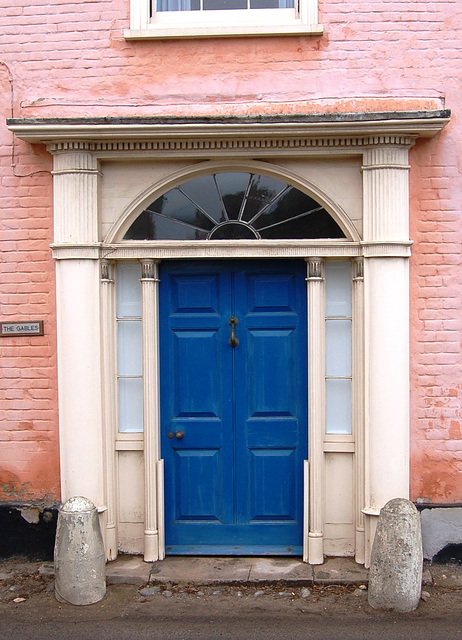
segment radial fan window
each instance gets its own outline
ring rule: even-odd
[[[345,234],[337,223],[325,209],[311,197],[293,186],[269,176],[244,172],[219,172],[194,178],[168,191],[153,202],[135,219],[124,236],[124,240],[204,240],[345,238]]]

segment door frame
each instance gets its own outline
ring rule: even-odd
[[[325,314],[324,310],[325,292],[324,257],[305,258],[307,269],[307,341],[308,381],[307,389],[309,458],[304,461],[303,561],[313,564],[322,564],[324,560],[324,455],[326,450],[351,452],[356,449],[356,477],[364,466],[363,441],[363,394],[360,386],[362,379],[363,330],[362,313],[363,289],[363,260],[360,256],[352,259],[353,296],[352,305],[353,327],[353,419],[354,431],[351,437],[346,437],[329,450],[324,433],[325,417]],[[144,415],[145,505],[145,560],[165,558],[164,477],[164,463],[160,453],[160,391],[159,330],[159,259],[140,259],[142,273],[143,331]],[[358,511],[363,509],[363,500],[356,503],[356,543],[359,550],[364,550],[364,521]]]

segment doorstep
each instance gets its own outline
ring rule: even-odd
[[[298,559],[275,557],[210,557],[170,556],[162,561],[145,564],[140,556],[119,556],[118,559],[106,565],[107,584],[152,584],[165,585],[169,584],[222,585],[252,584],[256,585],[271,584],[287,584],[305,586],[316,584],[368,584],[368,570],[350,558],[328,558],[323,565],[309,565]]]
[[[300,586],[318,584],[325,585],[340,584],[367,585],[369,571],[350,558],[327,558],[323,565],[310,565],[296,559],[259,557],[254,558],[171,556],[159,562],[144,562],[142,556],[119,555],[117,559],[106,564],[106,580],[108,585],[125,584],[141,586],[148,584],[194,584],[202,586],[208,585],[265,584],[291,584]],[[421,584],[461,588],[462,584],[462,567],[453,567],[450,572],[441,567],[424,568]],[[54,563],[46,562],[39,567],[39,575],[54,577]]]

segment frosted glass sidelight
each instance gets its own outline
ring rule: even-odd
[[[141,285],[140,281],[141,275],[141,268],[139,263],[126,263],[117,265],[117,318],[137,317],[141,318],[142,313],[141,290]]]
[[[351,376],[351,320],[347,319],[326,319],[326,376],[339,376],[346,377]]]
[[[118,383],[119,424],[119,432],[123,433],[138,432],[143,432],[143,382],[142,378],[119,378]]]
[[[129,321],[118,320],[118,372],[119,376],[142,376],[142,325],[141,320]]]
[[[143,389],[142,366],[142,325],[141,270],[139,263],[122,263],[117,266],[117,348],[118,397],[119,419],[119,433],[143,432]]]
[[[326,379],[326,434],[351,434],[352,430],[352,426],[351,415],[352,411],[351,398],[351,379]]]
[[[325,266],[326,288],[326,317],[351,317],[351,262],[341,261],[327,261]]]

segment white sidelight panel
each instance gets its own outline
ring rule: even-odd
[[[339,434],[348,435],[352,433],[352,312],[351,261],[327,261],[325,266],[326,288],[326,324],[325,329],[326,351],[326,434]]]
[[[141,276],[141,268],[139,262],[131,263],[119,263],[117,266],[117,316],[120,318],[141,318],[142,312],[142,307],[141,284],[140,280]]]
[[[326,379],[326,433],[329,435],[340,434],[347,435],[351,434],[352,428],[351,412],[352,408],[352,388],[351,379],[341,379],[335,378],[333,379]]]
[[[117,268],[117,367],[118,389],[118,424],[120,433],[135,433],[143,431],[143,354],[142,331],[142,301],[140,277],[141,277],[140,263],[120,263]]]

